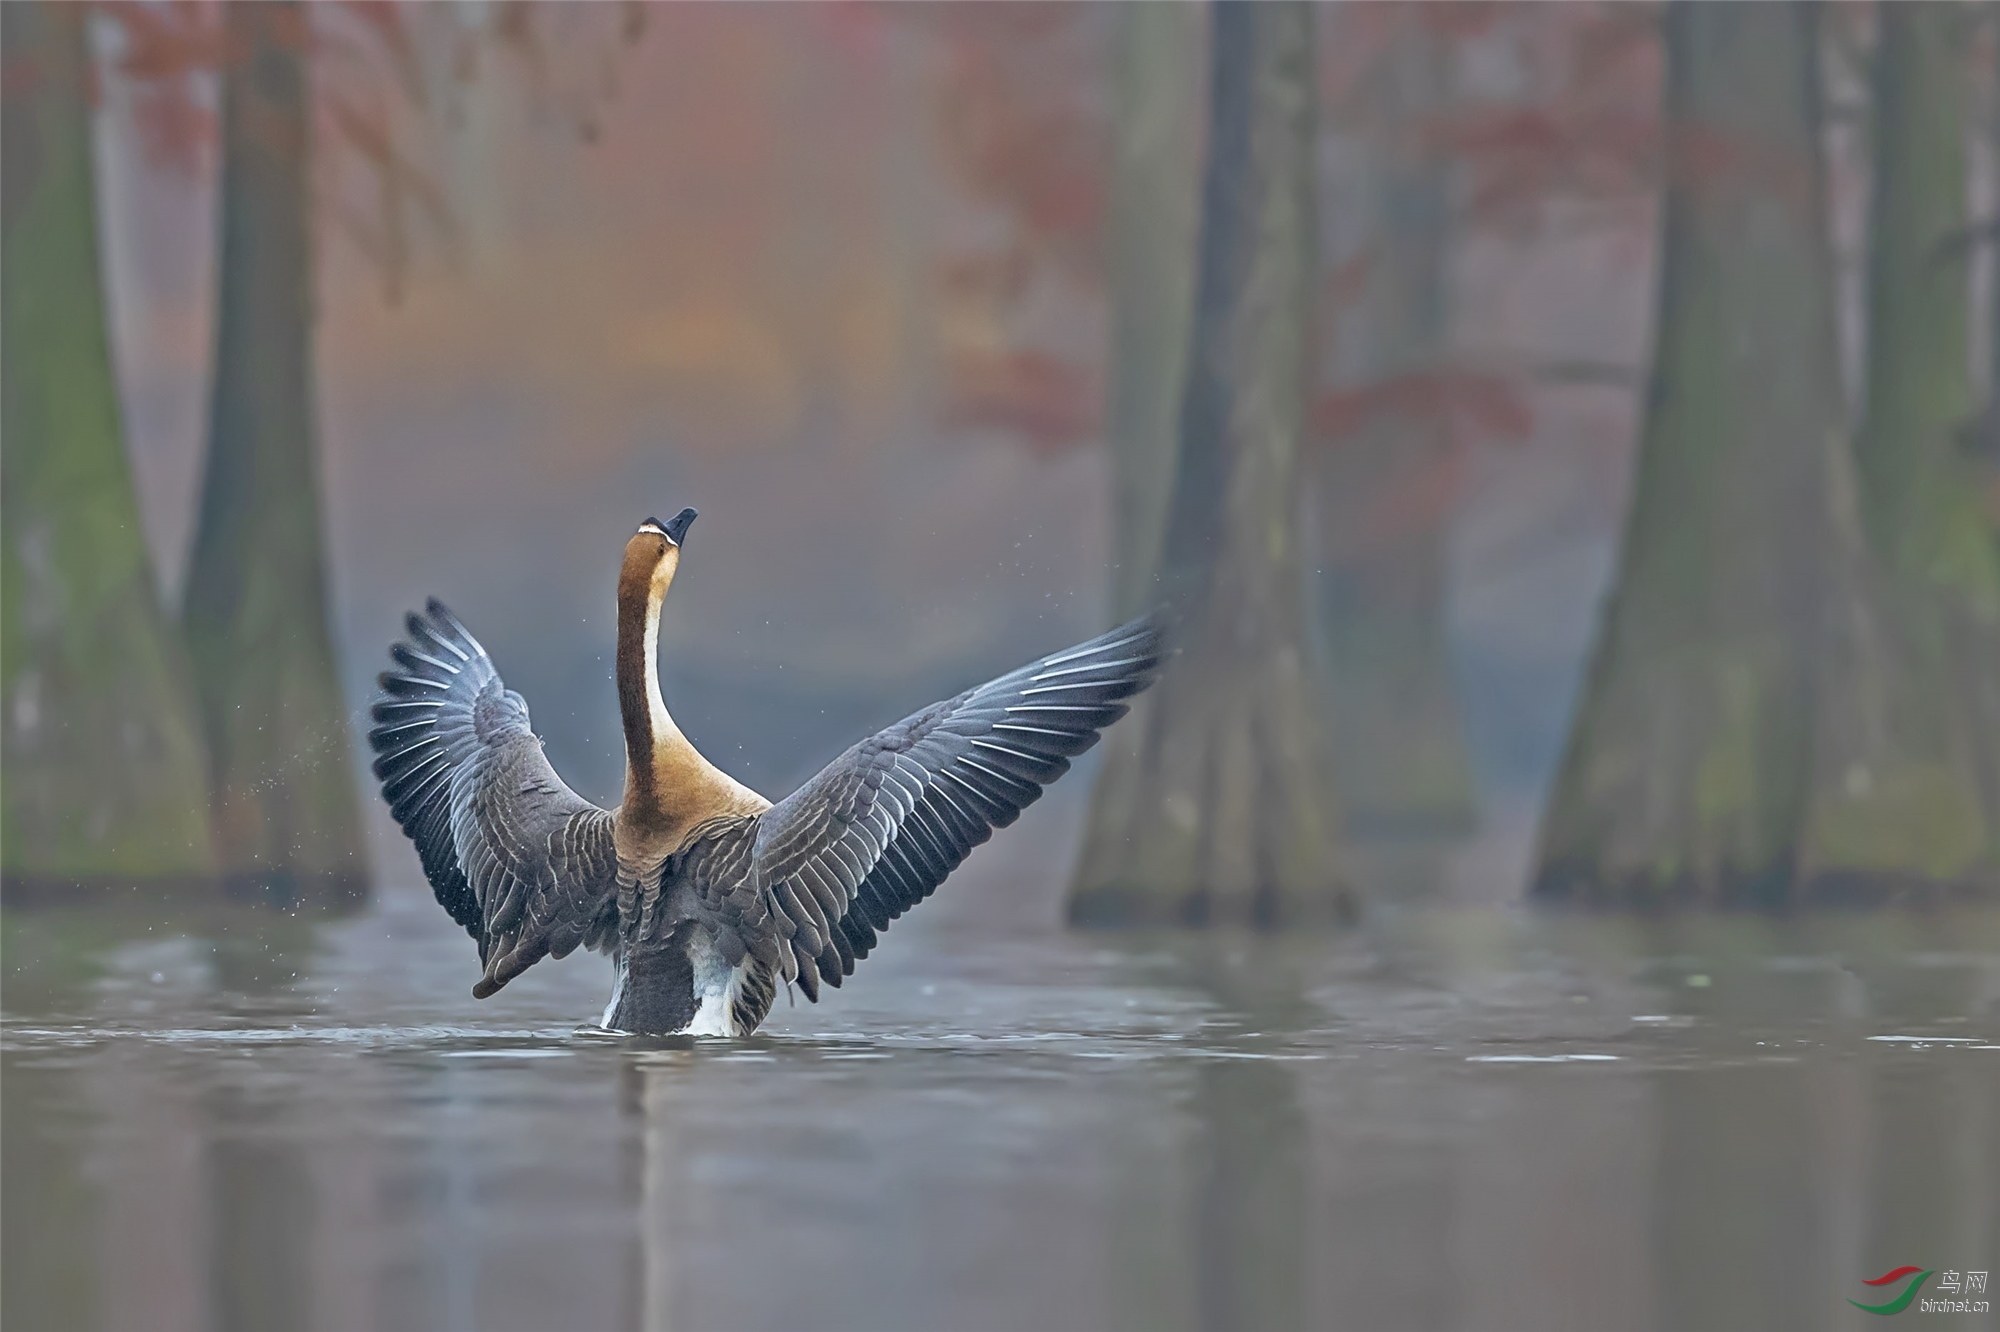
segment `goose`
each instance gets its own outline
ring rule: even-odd
[[[660,613],[696,511],[689,507],[667,522],[647,518],[626,543],[618,578],[615,677],[627,757],[621,803],[607,811],[576,795],[548,762],[522,696],[506,687],[488,652],[438,599],[408,617],[371,710],[373,771],[441,906],[476,942],[483,973],[471,993],[485,1000],[544,957],[564,958],[580,945],[612,957],[615,987],[599,1025],[631,1034],[749,1035],[765,1019],[781,984],[817,1003],[821,985],[837,987],[876,946],[879,932],[934,890],[994,829],[1010,825],[1150,685],[1161,665],[1163,617],[1157,612],[927,707],[855,744],[776,804],[719,770],[690,744],[666,708],[657,674]]]

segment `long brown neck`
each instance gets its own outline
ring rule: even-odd
[[[660,604],[665,601],[679,555],[664,539],[641,533],[625,547],[625,562],[618,572],[618,713],[625,726],[625,803],[656,806],[659,802],[659,760],[675,741],[686,744],[660,693]]]
[[[726,813],[755,813],[769,803],[715,768],[688,741],[669,714],[659,686],[657,651],[660,610],[678,565],[679,551],[662,538],[643,532],[629,541],[619,580],[616,679],[627,758],[626,788],[619,812],[622,848],[662,855],[675,849],[685,835],[704,820]]]

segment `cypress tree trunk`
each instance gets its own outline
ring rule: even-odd
[[[1668,159],[1652,384],[1618,576],[1543,831],[1537,894],[1637,904],[1662,898],[1782,900],[1788,894],[1806,795],[1812,707],[1806,691],[1828,491],[1820,455],[1839,434],[1840,385],[1832,340],[1831,274],[1820,228],[1809,25],[1801,5],[1712,6],[1676,2],[1665,15]]]
[[[1320,697],[1305,658],[1296,504],[1307,375],[1312,276],[1314,91],[1310,9],[1301,3],[1222,4],[1212,8],[1210,115],[1194,325],[1179,430],[1178,463],[1163,541],[1162,592],[1182,612],[1178,657],[1137,714],[1112,732],[1112,750],[1097,791],[1070,913],[1074,921],[1111,924],[1147,922],[1287,924],[1344,917],[1351,904],[1335,864],[1335,816]]]
[[[1332,689],[1335,773],[1351,833],[1402,836],[1463,833],[1475,820],[1474,792],[1445,635],[1445,550],[1439,525],[1418,519],[1395,531],[1377,531],[1385,498],[1425,469],[1446,466],[1448,422],[1438,415],[1393,411],[1321,446],[1314,487],[1318,508],[1316,605]],[[1361,242],[1368,268],[1359,301],[1336,317],[1332,348],[1336,386],[1349,389],[1438,368],[1444,358],[1449,330],[1446,281],[1450,202],[1447,166],[1417,148],[1423,122],[1445,105],[1445,71],[1424,20],[1406,13],[1385,58],[1380,87],[1367,97],[1373,123],[1357,133],[1354,202],[1368,216]]]
[[[129,472],[109,351],[99,258],[88,82],[87,10],[20,2],[0,7],[0,39],[6,57],[4,145],[0,145],[0,337],[6,348],[0,363],[0,579],[0,736],[4,736],[4,827],[0,829],[0,860],[11,901],[92,886],[207,877],[213,869],[199,728],[179,646],[159,604]]]
[[[1709,6],[1681,1],[1666,13],[1669,174],[1665,196],[1655,369],[1620,572],[1545,826],[1535,891],[1543,896],[1631,906],[1674,900],[1766,906],[1832,896],[1859,897],[1960,878],[1976,861],[1986,838],[1978,798],[1952,737],[1951,707],[1923,677],[1896,595],[1867,551],[1852,452],[1840,417],[1830,258],[1824,234],[1811,8],[1804,5]]]
[[[310,120],[305,56],[306,16],[294,3],[225,6],[231,61],[223,81],[220,276],[210,447],[183,614],[206,724],[220,865],[229,882],[289,900],[338,900],[366,890],[347,724],[330,637],[317,476],[316,409],[312,367],[312,252],[309,219]]]
[[[1681,2],[1665,13],[1668,154],[1653,377],[1619,572],[1543,830],[1537,894],[1634,905],[1666,898],[1777,901],[1788,895],[1806,796],[1813,703],[1807,690],[1829,498],[1825,456],[1841,438],[1829,262],[1821,229],[1809,19],[1802,5],[1710,6]]]
[[[1161,540],[1174,474],[1176,431],[1193,310],[1201,167],[1203,11],[1192,4],[1141,4],[1119,9],[1109,230],[1112,341],[1109,425],[1114,491],[1114,608],[1121,621],[1142,614],[1156,602]]]
[[[1839,866],[1956,883],[1993,883],[2000,859],[2000,572],[2000,549],[1981,497],[1980,463],[1960,438],[1974,407],[1969,345],[1970,297],[1969,254],[1961,239],[1966,222],[1966,113],[1970,103],[1969,16],[1954,6],[1925,4],[1882,7],[1874,77],[1875,151],[1868,282],[1867,408],[1856,451],[1861,516],[1893,608],[1911,693],[1898,743],[1912,759],[1903,789],[1875,792],[1876,818],[1865,822],[1846,809],[1831,810],[1824,832],[1857,863]],[[1882,780],[1861,759],[1852,783],[1872,791]],[[1875,826],[1894,813],[1904,831]]]
[[[1871,543],[1889,570],[1957,588],[1985,611],[2000,611],[2000,562],[1980,503],[1972,462],[1957,445],[1956,433],[1974,412],[1969,345],[1970,298],[1969,249],[1960,239],[1966,223],[1966,112],[1970,98],[1969,15],[1950,5],[1916,4],[1883,7],[1874,79],[1875,140],[1868,279],[1867,409],[1856,447],[1863,510]]]

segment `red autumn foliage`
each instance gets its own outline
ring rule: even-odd
[[[1516,381],[1496,375],[1443,367],[1391,375],[1353,388],[1327,392],[1318,398],[1311,414],[1311,431],[1318,438],[1335,442],[1354,435],[1383,418],[1397,415],[1442,420],[1451,437],[1523,438],[1533,429],[1533,416]]]
[[[1508,96],[1461,96],[1448,111],[1393,131],[1402,150],[1444,162],[1455,175],[1458,220],[1464,226],[1533,227],[1557,196],[1625,206],[1649,201],[1663,167],[1657,106],[1661,71],[1656,5],[1441,3],[1344,6],[1322,24],[1321,93],[1328,115],[1366,119],[1398,37],[1414,24],[1449,64],[1475,47],[1510,61],[1519,73]],[[1025,296],[1048,270],[1094,295],[1101,279],[1096,248],[1109,158],[1107,105],[1081,92],[1110,84],[1103,17],[1073,6],[974,6],[926,15],[948,51],[943,143],[968,192],[1008,218],[1006,237],[985,252],[954,258],[952,280],[1001,309]],[[1411,460],[1416,474],[1458,468],[1457,452],[1478,439],[1521,439],[1534,428],[1527,381],[1517,376],[1435,365],[1320,395],[1312,407],[1310,434],[1328,448],[1381,419],[1399,415],[1440,423],[1452,457]],[[1040,453],[1081,444],[1096,437],[1102,406],[1088,400],[1103,380],[1097,364],[1062,357],[1029,339],[963,353],[953,375],[953,418],[1009,428]],[[1688,170],[1716,175],[1758,167],[1735,149],[1689,134],[1675,144],[1674,159]],[[1375,255],[1366,248],[1323,273],[1320,294],[1331,312],[1363,295]],[[1453,487],[1412,480],[1425,501],[1383,503],[1406,517],[1431,513]]]
[[[1632,201],[1654,188],[1660,164],[1659,92],[1662,68],[1655,6],[1646,5],[1571,4],[1556,6],[1495,6],[1496,17],[1510,11],[1511,36],[1531,89],[1526,99],[1473,100],[1434,120],[1424,130],[1429,149],[1460,164],[1466,176],[1465,216],[1474,223],[1519,223],[1531,220],[1544,201],[1560,195],[1604,201]]]
[[[1087,6],[1038,4],[966,5],[885,10],[934,41],[938,56],[938,138],[947,166],[985,222],[983,240],[944,259],[940,290],[957,312],[950,323],[966,332],[949,350],[948,419],[1007,430],[1037,453],[1056,453],[1097,439],[1102,427],[1102,373],[1094,358],[1080,359],[1051,349],[1027,325],[1037,295],[1057,289],[1082,302],[1098,299],[1109,152],[1107,16]]]
[[[409,123],[427,112],[436,91],[427,86],[423,46],[444,49],[449,78],[476,78],[481,38],[529,63],[537,91],[554,86],[550,50],[564,51],[564,60],[609,60],[602,41],[577,41],[579,25],[616,12],[619,44],[630,45],[644,30],[644,10],[636,5],[576,7],[583,15],[545,13],[571,7],[509,3],[498,6],[484,34],[466,27],[450,7],[383,0],[322,0],[289,12],[275,28],[276,40],[301,52],[312,65],[319,204],[345,237],[378,265],[391,300],[398,295],[411,258],[409,219],[413,209],[441,237],[454,231],[448,201],[410,144]],[[217,77],[250,54],[232,47],[218,0],[94,0],[90,10],[114,26],[116,56],[110,72],[132,88],[142,146],[153,163],[200,179],[214,172],[218,148]],[[598,90],[568,99],[583,138],[590,139],[609,77],[596,70]],[[372,205],[358,208],[338,183],[349,169],[357,169],[372,187]]]
[[[939,133],[951,165],[973,196],[1007,213],[1021,242],[1039,253],[1091,272],[1103,218],[1108,135],[1102,17],[1083,6],[1040,4],[974,5],[945,7],[926,16],[943,48],[944,67]]]
[[[1018,434],[1036,454],[1057,454],[1096,437],[1101,427],[1103,391],[1100,377],[1084,366],[1027,347],[986,353],[966,352],[952,358],[948,419],[955,424],[999,428]]]
[[[94,8],[119,29],[121,52],[114,68],[116,76],[134,84],[142,148],[153,161],[190,176],[203,177],[213,170],[219,132],[215,108],[202,94],[201,79],[223,68],[229,55],[217,7],[202,0],[173,0],[160,4],[137,3],[133,0],[108,0]]]

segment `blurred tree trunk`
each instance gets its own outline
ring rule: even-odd
[[[307,16],[293,3],[225,6],[231,60],[223,79],[220,274],[210,447],[183,614],[208,734],[219,861],[228,881],[287,900],[338,900],[366,890],[346,715],[332,649],[318,491],[316,408],[312,368],[312,252],[309,217],[310,116],[305,52]]]
[[[1114,608],[1120,621],[1143,613],[1157,602],[1161,538],[1174,475],[1176,434],[1192,318],[1201,175],[1203,10],[1188,4],[1140,4],[1118,9],[1108,259],[1111,287],[1111,370],[1109,421],[1114,493]]]
[[[1619,571],[1543,830],[1537,894],[1634,905],[1665,898],[1781,901],[1789,892],[1806,795],[1812,709],[1808,688],[1822,533],[1829,499],[1821,456],[1840,440],[1840,388],[1833,340],[1831,270],[1821,230],[1809,20],[1801,5],[1711,6],[1676,2],[1665,13],[1667,163],[1653,375]]]
[[[0,40],[6,54],[4,144],[0,146],[1,334],[6,353],[0,364],[0,501],[4,674],[0,702],[6,773],[0,856],[11,897],[103,881],[123,884],[205,877],[213,871],[200,734],[180,646],[159,603],[128,465],[110,356],[99,258],[91,124],[86,9],[21,2],[0,7]]]
[[[1867,410],[1857,444],[1862,506],[1872,544],[1890,570],[1958,589],[1987,611],[2000,610],[2000,566],[1969,461],[1955,437],[1974,410],[1969,347],[1970,253],[1961,236],[1966,225],[1966,114],[1970,99],[1970,14],[1947,5],[1893,5],[1882,8],[1874,83],[1875,139],[1868,282]]]
[[[1449,422],[1439,413],[1390,411],[1344,437],[1323,441],[1315,470],[1317,577],[1315,603],[1332,689],[1335,772],[1350,833],[1401,837],[1464,833],[1476,818],[1474,792],[1445,634],[1445,535],[1442,522],[1421,517],[1382,529],[1385,500],[1448,464]],[[1445,70],[1429,21],[1412,12],[1404,14],[1366,99],[1370,123],[1356,128],[1353,202],[1367,219],[1355,246],[1366,273],[1356,302],[1336,314],[1331,344],[1336,389],[1353,389],[1441,367],[1449,333],[1446,281],[1450,215],[1449,168],[1419,142],[1426,121],[1445,107]]]
[[[1977,417],[1964,426],[1959,437],[1976,468],[1977,483],[1988,495],[1989,514],[1999,508],[2000,494],[2000,271],[1995,272],[1986,291],[1986,307],[1981,315],[1987,330],[1984,403]],[[1990,215],[1968,229],[1965,242],[1970,249],[1986,246],[2000,259],[2000,224]],[[1986,103],[1986,121],[1978,126],[1991,154],[2000,138],[2000,107],[1994,99],[1974,97],[1970,104]],[[2000,45],[1988,43],[1986,64],[1974,77],[1974,84],[2000,85]]]
[[[1972,100],[1972,13],[1947,5],[1891,5],[1880,9],[1874,85],[1874,159],[1868,278],[1867,406],[1856,444],[1861,510],[1871,548],[1885,572],[1922,708],[1910,719],[1928,763],[1919,785],[1902,794],[1913,816],[1927,811],[1921,865],[1932,878],[1994,880],[2000,856],[2000,593],[2000,547],[1981,492],[1982,464],[1962,438],[1975,409],[1970,356],[1971,283],[1967,223],[1967,116]]]
[[[1336,864],[1333,786],[1326,768],[1322,690],[1310,678],[1304,650],[1303,597],[1296,520],[1313,286],[1314,88],[1310,9],[1301,3],[1223,4],[1212,8],[1210,112],[1195,313],[1179,431],[1178,462],[1163,540],[1162,592],[1180,610],[1179,654],[1133,718],[1111,732],[1111,751],[1097,789],[1070,915],[1078,922],[1118,924],[1149,922],[1286,924],[1345,917],[1351,905]]]
[[[1825,235],[1811,8],[1802,4],[1733,6],[1678,2],[1666,12],[1668,162],[1654,374],[1620,570],[1543,832],[1537,894],[1624,906],[1680,900],[1768,906],[1827,896],[1859,897],[1958,877],[1985,840],[1976,792],[1940,746],[1942,712],[1914,662],[1889,590],[1866,548],[1852,453],[1841,417],[1830,256]]]

